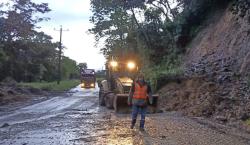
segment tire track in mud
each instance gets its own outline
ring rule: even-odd
[[[96,145],[116,144],[123,145],[161,145],[159,144],[178,145],[180,144],[185,145],[218,145],[216,144],[225,145],[243,145],[247,144],[244,139],[227,133],[222,133],[204,122],[200,122],[190,118],[184,117],[175,113],[149,114],[146,119],[146,131],[141,133],[138,129],[138,122],[134,130],[129,129],[131,119],[129,114],[116,114],[113,110],[108,110],[104,107],[99,107],[98,102],[98,89],[88,90],[78,87],[71,90],[68,96],[61,97],[59,96],[18,110],[12,114],[0,117],[0,121],[10,122],[10,125],[2,128],[0,128],[0,144],[14,144],[39,145],[50,144],[55,145],[59,144],[66,145],[77,144]],[[250,138],[249,134],[245,134],[245,138]],[[231,132],[229,128],[226,132]]]
[[[15,111],[14,113],[0,117],[0,123],[4,122],[8,123],[8,127],[0,128],[0,144],[53,144],[72,144],[71,140],[76,138],[76,132],[82,132],[78,130],[80,125],[83,130],[87,128],[90,134],[92,129],[87,126],[91,126],[92,122],[95,122],[95,116],[99,109],[98,104],[98,97],[95,95],[98,94],[98,89],[92,89],[90,90],[82,89],[78,86],[77,88],[71,90],[68,96],[58,96],[42,102],[25,107]]]
[[[95,105],[96,99],[96,95],[98,91],[98,89],[90,89],[92,90],[81,89],[80,86],[79,86],[69,91],[74,93],[70,94],[70,92],[68,96],[60,96],[54,97],[48,100],[22,108],[17,110],[13,113],[8,115],[0,116],[0,122],[1,122],[0,126],[1,126],[5,123],[7,123],[11,125],[19,123],[23,123],[47,119],[58,116],[59,115],[63,115],[65,112],[66,114],[65,110],[69,110],[68,108],[80,107],[87,108],[91,107],[91,106]],[[88,97],[88,100],[86,100],[86,97]]]

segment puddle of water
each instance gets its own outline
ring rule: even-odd
[[[58,132],[53,130],[47,129],[48,130],[43,130],[25,131],[20,133],[13,138],[12,139],[4,140],[0,141],[0,144],[21,144],[40,145],[38,144],[43,145],[54,144],[52,145],[61,144],[68,145],[73,144],[69,141],[73,138],[74,138],[74,135],[71,134],[66,132]]]
[[[62,115],[74,109],[77,110],[81,110],[83,111],[78,111],[84,115],[89,114],[93,114],[98,112],[97,108],[87,109],[90,108],[96,103],[93,101],[85,101],[84,98],[71,97],[69,98],[60,97],[56,97],[49,100],[40,103],[25,107],[16,111],[15,113],[0,117],[0,122],[5,123],[7,123],[11,125],[19,123],[24,123],[28,122],[37,121],[50,118],[55,117],[59,115]],[[74,105],[76,105],[73,109],[71,107]],[[67,110],[67,108],[71,108],[72,109]]]
[[[114,120],[114,124],[110,122],[111,115],[107,113],[105,109],[97,105],[98,100],[98,89],[83,89],[78,86],[70,91],[75,92],[69,97],[56,97],[46,101],[33,105],[21,109],[10,116],[6,119],[13,119],[11,123],[20,123],[38,121],[43,119],[47,119],[51,118],[47,125],[50,127],[46,128],[41,128],[37,130],[34,129],[20,132],[11,138],[4,140],[0,141],[0,144],[40,144],[42,145],[47,144],[51,144],[55,145],[60,144],[68,145],[75,144],[98,144],[117,145],[115,144],[123,145],[127,145],[138,144],[134,138],[133,134],[131,130],[127,128],[126,121],[119,124]],[[20,117],[21,113],[22,114],[30,115],[26,118]],[[54,117],[56,117],[56,121],[52,122]],[[19,116],[20,118],[14,119]]]

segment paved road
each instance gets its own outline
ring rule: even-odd
[[[106,145],[128,145],[132,144],[147,145],[155,144],[178,145],[245,145],[250,144],[250,135],[235,129],[216,124],[200,119],[192,119],[180,116],[175,113],[166,113],[150,115],[149,116],[146,121],[146,132],[139,132],[138,129],[132,130],[129,129],[130,121],[130,116],[125,114],[126,115],[116,114],[112,111],[98,105],[98,89],[83,89],[78,86],[70,91],[67,95],[54,97],[48,100],[19,109],[6,115],[0,116],[0,126],[5,126],[0,129],[0,144],[29,145],[67,145],[76,144],[90,145],[95,144]],[[6,123],[9,125],[4,125]]]

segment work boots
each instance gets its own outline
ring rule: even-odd
[[[140,120],[140,126],[139,130],[141,131],[145,131],[144,127],[145,121],[146,120]]]
[[[144,127],[145,121],[146,120],[140,120],[140,125],[139,130],[141,131],[145,131]],[[136,120],[132,120],[130,128],[133,129],[136,123]]]
[[[131,126],[130,128],[133,129],[136,123],[136,119],[134,119],[133,121],[132,119]]]

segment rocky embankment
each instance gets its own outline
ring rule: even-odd
[[[204,27],[194,39],[191,43],[185,56],[185,60],[183,66],[185,73],[185,77],[181,79],[173,80],[160,90],[162,97],[161,106],[168,111],[180,111],[187,115],[194,116],[205,116],[225,123],[232,123],[241,122],[250,119],[250,48],[250,9],[243,18],[235,15],[228,9],[220,11],[206,22],[203,27]]]

